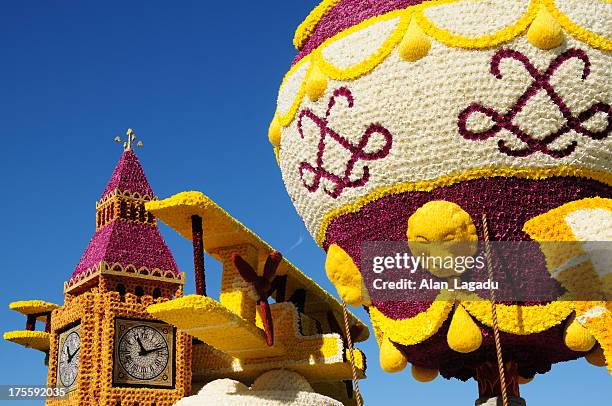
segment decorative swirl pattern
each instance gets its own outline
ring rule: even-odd
[[[334,184],[332,190],[324,189],[329,196],[337,198],[345,188],[363,186],[369,179],[370,174],[368,166],[363,166],[362,175],[357,179],[351,180],[351,176],[355,168],[355,164],[360,160],[369,161],[380,159],[388,155],[392,145],[392,135],[386,128],[379,124],[370,124],[356,145],[352,144],[349,140],[329,127],[328,120],[337,98],[346,98],[348,108],[352,108],[354,104],[354,99],[350,90],[346,87],[339,87],[329,99],[327,110],[324,118],[318,116],[309,109],[304,109],[299,113],[298,122],[298,132],[303,140],[304,136],[302,123],[304,118],[309,118],[320,130],[316,166],[304,161],[300,163],[299,170],[304,186],[311,192],[317,191],[323,178]],[[334,140],[351,155],[346,165],[342,177],[324,169],[324,156],[327,138]],[[371,137],[375,134],[381,134],[385,140],[385,144],[380,148],[372,152],[365,152]],[[313,180],[309,183],[305,177],[307,173],[313,174]]]
[[[473,103],[460,112],[458,119],[458,131],[466,140],[486,140],[496,135],[503,129],[511,133],[527,145],[519,149],[514,149],[507,145],[505,140],[498,140],[499,151],[509,156],[524,157],[539,151],[554,158],[562,158],[572,154],[577,146],[577,142],[573,141],[561,149],[552,149],[548,146],[563,135],[573,130],[577,133],[595,140],[606,138],[612,127],[612,118],[610,105],[602,102],[596,103],[576,116],[574,116],[563,99],[555,90],[550,80],[557,69],[567,61],[571,59],[580,59],[584,64],[581,79],[584,80],[589,76],[591,63],[586,53],[582,49],[572,48],[555,57],[544,72],[540,72],[523,53],[510,49],[501,49],[495,53],[491,61],[491,74],[500,80],[504,77],[499,68],[500,62],[505,59],[514,59],[522,63],[527,71],[534,80],[507,113],[501,114],[492,108],[478,103]],[[560,111],[566,121],[559,129],[544,137],[540,138],[528,133],[512,122],[515,117],[521,112],[526,105],[540,90],[544,90]],[[470,131],[467,127],[467,122],[475,112],[483,114],[493,121],[494,125],[485,131],[477,132]],[[602,131],[591,131],[582,125],[599,112],[607,114],[607,125]]]

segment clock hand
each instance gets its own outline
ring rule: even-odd
[[[152,349],[146,350],[144,351],[142,355],[146,355],[153,352],[160,350],[165,348],[165,346],[161,346],[163,347],[157,347]]]
[[[143,345],[139,337],[137,336],[136,335],[136,340],[140,348],[139,355],[144,355],[146,352],[146,350]]]

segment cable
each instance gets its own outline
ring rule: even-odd
[[[492,306],[492,320],[498,367],[500,379],[500,383],[503,406],[508,406],[508,399],[505,376],[505,369],[504,367],[502,353],[497,315],[495,292],[493,288],[490,291]],[[484,238],[485,242],[485,253],[487,264],[487,268],[489,280],[493,280],[493,270],[489,240],[489,233],[487,220],[487,216],[483,213],[482,217]]]
[[[362,406],[363,402],[360,391],[359,386],[356,368],[354,364],[353,355],[353,345],[352,338],[350,333],[349,318],[348,313],[345,302],[342,299],[342,304],[344,324],[346,335],[349,357],[347,357],[351,366],[352,375],[352,379],[357,406]]]

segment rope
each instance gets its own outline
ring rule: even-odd
[[[505,376],[505,369],[504,367],[502,353],[497,315],[495,292],[493,288],[490,291],[492,306],[492,318],[497,360],[500,379],[500,383],[503,406],[508,406],[508,399]],[[485,253],[487,264],[487,268],[489,280],[493,280],[493,270],[489,240],[489,232],[486,214],[483,213],[482,217],[485,246]]]
[[[352,338],[350,333],[349,318],[348,313],[345,302],[342,299],[342,304],[344,324],[346,335],[349,357],[347,357],[351,367],[352,376],[352,380],[354,388],[355,398],[358,406],[362,406],[363,402],[360,391],[359,386],[356,368],[354,364],[353,353],[353,345]]]

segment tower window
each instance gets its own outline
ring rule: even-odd
[[[123,300],[123,298],[126,292],[126,289],[124,285],[123,284],[119,284],[116,286],[116,290],[120,295]]]
[[[162,293],[160,288],[155,288],[153,291],[152,295],[154,299],[161,297]]]
[[[128,207],[127,203],[123,200],[121,200],[120,207],[120,215],[122,218],[126,218],[128,213]]]
[[[146,217],[146,213],[145,209],[144,204],[140,204],[139,207],[139,218],[138,218],[140,222],[145,222]]]
[[[144,290],[142,286],[138,286],[135,288],[135,292],[136,296],[140,297],[144,295]]]

